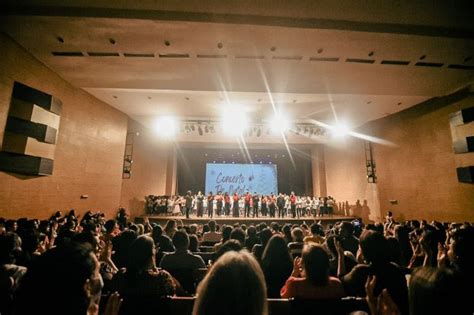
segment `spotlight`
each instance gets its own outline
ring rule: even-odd
[[[191,125],[191,130],[194,131],[195,131],[195,126],[193,125]]]
[[[281,113],[277,113],[273,118],[270,123],[270,127],[273,133],[284,133],[288,128],[288,121],[283,117]]]
[[[299,127],[297,127],[296,131],[296,135],[299,135],[301,131],[301,128]]]
[[[211,133],[215,133],[215,130],[213,125],[211,125],[210,127],[209,125],[209,130]]]
[[[260,137],[261,135],[261,128],[259,127],[257,131],[257,137]]]
[[[204,129],[205,133],[209,133],[209,128],[207,124]]]
[[[203,130],[200,124],[198,126],[198,132],[200,136],[203,136]]]
[[[344,123],[340,122],[330,128],[331,129],[334,136],[338,137],[342,137],[348,134],[350,131],[349,127]]]
[[[230,135],[234,136],[238,136],[242,135],[245,130],[247,129],[248,125],[248,120],[244,112],[236,109],[234,110],[228,110],[224,113],[222,121],[222,127],[224,132]]]
[[[172,117],[166,116],[159,118],[155,120],[153,128],[154,132],[160,136],[168,138],[174,136],[177,132],[177,124],[176,120]]]

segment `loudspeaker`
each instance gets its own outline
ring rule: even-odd
[[[474,183],[474,166],[471,166],[467,167],[459,167],[455,170],[457,170],[457,174],[458,180],[459,182],[468,183]]]

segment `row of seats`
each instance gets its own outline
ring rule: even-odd
[[[304,314],[309,315],[313,314],[330,315],[343,315],[356,311],[361,311],[370,312],[365,299],[352,297],[347,298],[326,300],[310,300],[288,299],[268,299],[268,307],[270,315],[291,315]],[[125,297],[121,308],[120,315],[130,315],[134,314],[147,315],[167,314],[184,315],[191,315],[195,299],[194,297],[174,297],[159,299],[151,297],[142,296],[138,298],[129,298]]]

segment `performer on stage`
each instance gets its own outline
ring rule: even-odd
[[[275,217],[276,202],[276,198],[274,194],[272,192],[268,199],[269,209],[270,217]]]
[[[197,218],[198,217],[203,217],[203,201],[204,197],[201,191],[199,191],[196,198]]]
[[[252,198],[253,204],[253,217],[258,217],[258,208],[259,200],[259,196],[255,191],[254,194]]]
[[[268,214],[268,200],[267,196],[263,195],[262,194],[261,201],[261,212],[262,216],[266,217]]]
[[[230,214],[231,203],[231,199],[228,193],[226,192],[224,195],[224,214],[225,216],[229,216]]]
[[[223,197],[221,192],[219,191],[217,195],[215,196],[216,204],[216,215],[220,217],[222,213],[223,203]]]
[[[283,217],[283,213],[285,205],[285,199],[282,193],[281,192],[277,198],[277,202],[278,216],[279,218]]]
[[[184,205],[186,218],[189,219],[189,213],[191,209],[192,205],[192,200],[193,200],[191,191],[187,191],[187,193],[185,197],[185,201]]]
[[[239,203],[240,199],[238,194],[235,192],[233,195],[232,199],[233,201],[233,217],[239,217]]]
[[[248,191],[247,191],[244,198],[244,213],[245,217],[250,217],[250,205],[252,197]]]
[[[292,218],[295,218],[296,216],[296,204],[297,198],[294,192],[292,190],[290,197],[290,203]]]
[[[213,192],[209,192],[208,197],[207,195],[208,212],[208,217],[212,218],[213,216],[213,209],[214,197],[212,193]]]

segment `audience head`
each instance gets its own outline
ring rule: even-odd
[[[193,315],[199,315],[203,314],[210,315],[218,314],[235,315],[245,314],[252,315],[267,315],[266,287],[263,273],[258,263],[253,256],[245,251],[240,252],[229,252],[223,255],[213,266],[199,286],[197,290],[197,296],[193,310]],[[239,285],[231,285],[229,284],[239,283]]]
[[[340,235],[343,237],[348,237],[352,235],[353,235],[354,229],[354,227],[352,223],[345,221],[341,223],[340,230]]]
[[[190,241],[187,233],[183,230],[178,230],[180,231],[176,231],[174,235],[172,240],[175,247],[177,251],[185,251],[188,249]]]
[[[470,307],[472,301],[469,297],[470,288],[465,285],[461,274],[452,269],[444,268],[424,267],[415,270],[412,274],[409,286],[409,306],[411,315],[430,314],[472,314]]]
[[[312,235],[317,235],[324,236],[324,233],[323,228],[320,224],[316,223],[312,223],[310,227],[310,232],[311,230]]]
[[[291,231],[292,239],[295,242],[303,242],[304,237],[304,233],[303,233],[302,229],[298,228],[295,228]]]
[[[68,243],[50,250],[40,256],[30,268],[22,280],[17,295],[17,305],[16,314],[22,315],[31,314],[63,314],[84,315],[90,307],[96,307],[101,294],[102,282],[99,272],[99,264],[90,247],[73,243]]]
[[[199,246],[199,242],[197,236],[193,234],[192,234],[190,235],[189,236],[189,250],[192,252],[197,252],[199,251],[198,246]]]
[[[223,229],[222,234],[222,242],[224,242],[230,239],[230,234],[231,236],[232,230],[233,230],[231,226],[226,225]]]
[[[273,235],[271,230],[269,228],[264,228],[260,233],[260,237],[261,243],[265,248],[272,235]]]
[[[287,245],[285,240],[282,236],[278,235],[273,235],[268,242],[263,253],[262,258],[262,264],[263,268],[268,267],[273,264],[281,264],[286,263],[292,266],[292,259],[289,253]]]
[[[222,246],[218,247],[220,248],[216,251],[215,256],[215,260],[217,260],[227,252],[232,251],[237,251],[237,252],[243,249],[243,247],[241,243],[237,240],[233,239],[229,239],[231,240],[227,240]]]
[[[230,237],[230,239],[234,239],[240,242],[243,247],[245,244],[245,232],[240,228],[236,228],[232,230]]]
[[[248,227],[247,231],[246,231],[249,238],[256,238],[257,236],[257,232],[256,228],[252,225]]]
[[[302,267],[305,273],[307,279],[314,285],[319,286],[323,286],[328,284],[329,280],[329,257],[326,251],[322,246],[318,245],[307,245],[303,248],[302,257]]]
[[[377,264],[381,263],[385,263],[389,261],[388,245],[387,241],[384,236],[380,233],[375,231],[369,230],[365,230],[362,234],[360,240],[360,247],[365,260],[369,263]]]
[[[142,235],[135,239],[130,247],[129,256],[129,263],[126,270],[132,273],[137,273],[145,271],[154,267],[155,265],[155,244],[152,238],[146,235]]]
[[[15,233],[9,232],[3,235],[0,235],[0,265],[7,264],[11,264],[15,263],[16,258],[21,254],[22,250],[22,246],[20,237]]]
[[[459,229],[454,232],[452,236],[451,243],[448,252],[448,256],[451,262],[460,269],[464,272],[474,273],[473,267],[474,265],[474,228],[470,227],[466,227],[468,228]]]
[[[209,227],[211,232],[215,232],[216,230],[216,222],[213,220],[212,220],[208,222]]]

